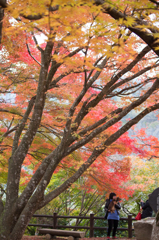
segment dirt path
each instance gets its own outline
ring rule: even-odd
[[[23,236],[22,240],[46,240],[45,236]],[[106,240],[106,237],[98,237],[96,238],[81,238],[81,240]],[[118,238],[121,240],[129,240],[127,239],[132,240],[136,240],[136,238],[130,238],[132,239],[128,238]],[[64,238],[58,238],[55,240],[64,240]]]

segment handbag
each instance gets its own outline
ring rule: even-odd
[[[139,212],[135,218],[137,220],[141,220],[141,212]]]

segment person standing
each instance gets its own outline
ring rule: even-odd
[[[117,229],[119,220],[120,219],[119,214],[119,209],[121,209],[120,203],[118,201],[117,203],[117,198],[116,194],[112,192],[111,194],[110,192],[109,199],[106,200],[105,208],[108,213],[107,219],[108,221],[107,239],[108,240],[110,239],[110,235],[113,227],[112,239],[117,239],[116,234]],[[113,204],[114,208],[112,212],[110,208],[109,210],[109,206],[111,202],[115,203]]]
[[[149,203],[149,199],[148,201],[147,199],[145,203],[141,198],[140,205],[141,203],[142,210],[141,219],[147,218],[148,217],[152,217],[152,213],[153,211]]]

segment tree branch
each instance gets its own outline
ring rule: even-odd
[[[159,39],[155,37],[148,31],[144,31],[138,27],[135,27],[141,25],[146,25],[139,19],[134,18],[134,21],[135,23],[131,25],[133,26],[126,26],[129,30],[133,32],[139,37],[155,52],[158,57],[159,55],[159,51],[158,46],[159,48],[159,43],[155,40]],[[126,21],[128,16],[127,16],[123,13],[114,8],[110,7],[107,6],[104,0],[94,0],[95,5],[101,5],[102,9],[103,12],[110,15],[110,16],[116,20],[122,19]]]
[[[135,74],[131,76],[126,78],[115,84],[110,88],[110,92],[111,92],[115,89],[119,87],[125,83],[127,83],[132,80],[140,76],[150,70],[159,66],[159,64],[155,64],[157,65],[149,66],[139,71]]]
[[[3,23],[4,13],[4,9],[2,8],[0,8],[0,45],[2,41],[2,35]]]
[[[53,43],[50,41],[48,41],[44,52],[42,55],[42,64],[39,79],[37,91],[32,118],[30,122],[29,126],[18,147],[17,146],[19,137],[19,133],[17,131],[17,137],[16,137],[14,142],[14,146],[16,150],[13,149],[13,153],[9,161],[9,168],[8,172],[7,186],[6,203],[5,208],[14,210],[13,209],[13,204],[15,204],[18,198],[19,185],[21,170],[21,166],[24,160],[30,146],[36,134],[38,128],[40,124],[45,102],[46,94],[45,95],[46,88],[46,84],[48,69],[50,65],[51,59],[51,55],[53,47]],[[6,220],[9,216],[5,216]],[[12,179],[16,180],[14,181],[10,180]]]
[[[69,154],[87,143],[100,133],[104,131],[108,128],[112,126],[113,125],[118,122],[131,111],[131,110],[140,105],[157,89],[159,85],[159,79],[157,79],[150,89],[142,96],[137,100],[133,102],[120,113],[119,114],[119,115],[113,118],[102,126],[98,128],[93,131],[83,139],[79,141],[74,144],[73,144],[67,149],[66,154],[65,156],[69,155]]]
[[[115,133],[110,136],[104,143],[102,146],[96,147],[91,155],[85,163],[81,165],[79,169],[77,170],[75,174],[68,179],[60,186],[45,196],[44,200],[41,203],[38,208],[39,209],[46,205],[48,203],[55,198],[61,193],[67,189],[82,175],[97,158],[101,153],[105,151],[105,149],[109,146],[115,141],[124,133],[129,130],[132,126],[139,122],[143,117],[152,111],[159,109],[159,103],[147,108],[139,114],[133,119],[131,120],[127,123],[120,129]]]
[[[30,50],[29,47],[28,43],[26,42],[27,49],[29,54],[33,59],[33,60],[39,64],[41,67],[41,63],[38,62],[38,59],[37,61],[33,55],[32,55]]]
[[[119,72],[116,76],[112,77],[110,81],[106,84],[99,94],[91,101],[86,105],[83,106],[77,115],[76,119],[75,119],[74,123],[77,123],[77,129],[80,124],[80,123],[86,114],[88,113],[89,109],[90,109],[96,106],[104,97],[104,95],[110,94],[111,90],[112,91],[114,83],[118,81],[118,79],[133,68],[136,64],[136,63],[140,61],[144,55],[150,51],[150,50],[149,46],[146,46],[136,57],[130,64]],[[93,83],[99,76],[101,72],[97,72],[97,76],[96,77],[96,73],[88,83],[87,87],[90,87]],[[101,69],[105,66],[106,62],[106,59],[104,59],[102,64],[100,65],[102,66]],[[111,87],[112,85],[112,89]],[[73,112],[72,113],[73,115]]]
[[[6,8],[7,7],[7,3],[6,0],[0,0],[0,5],[2,8]]]
[[[40,47],[36,38],[33,32],[31,32],[31,33],[33,37],[33,39],[38,50],[42,53],[45,51]],[[41,65],[41,64],[40,63],[40,65]]]
[[[21,121],[18,125],[18,129],[16,131],[13,142],[13,144],[12,153],[13,155],[16,150],[18,146],[19,140],[20,137],[23,130],[25,126],[25,124],[31,112],[35,102],[35,98],[37,97],[33,97],[29,102],[27,109]]]

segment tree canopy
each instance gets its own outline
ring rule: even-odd
[[[127,1],[127,3],[115,0],[111,2],[102,0],[88,1],[66,0],[44,1],[0,1],[1,35],[1,60],[0,64],[1,84],[1,115],[0,119],[1,129],[1,147],[0,168],[3,172],[1,188],[2,196],[0,200],[0,235],[2,240],[20,240],[33,214],[67,189],[83,174],[89,189],[95,180],[100,190],[106,189],[115,191],[123,196],[132,191],[123,184],[129,178],[130,168],[130,162],[126,155],[134,152],[143,158],[147,152],[137,146],[135,141],[130,138],[127,131],[149,113],[159,108],[158,97],[159,80],[158,75],[158,3],[154,1]],[[47,188],[54,174],[58,173],[62,168],[67,170],[67,175],[51,188]],[[133,111],[137,112],[135,116],[129,118],[127,115]],[[118,159],[114,159],[115,154]]]

